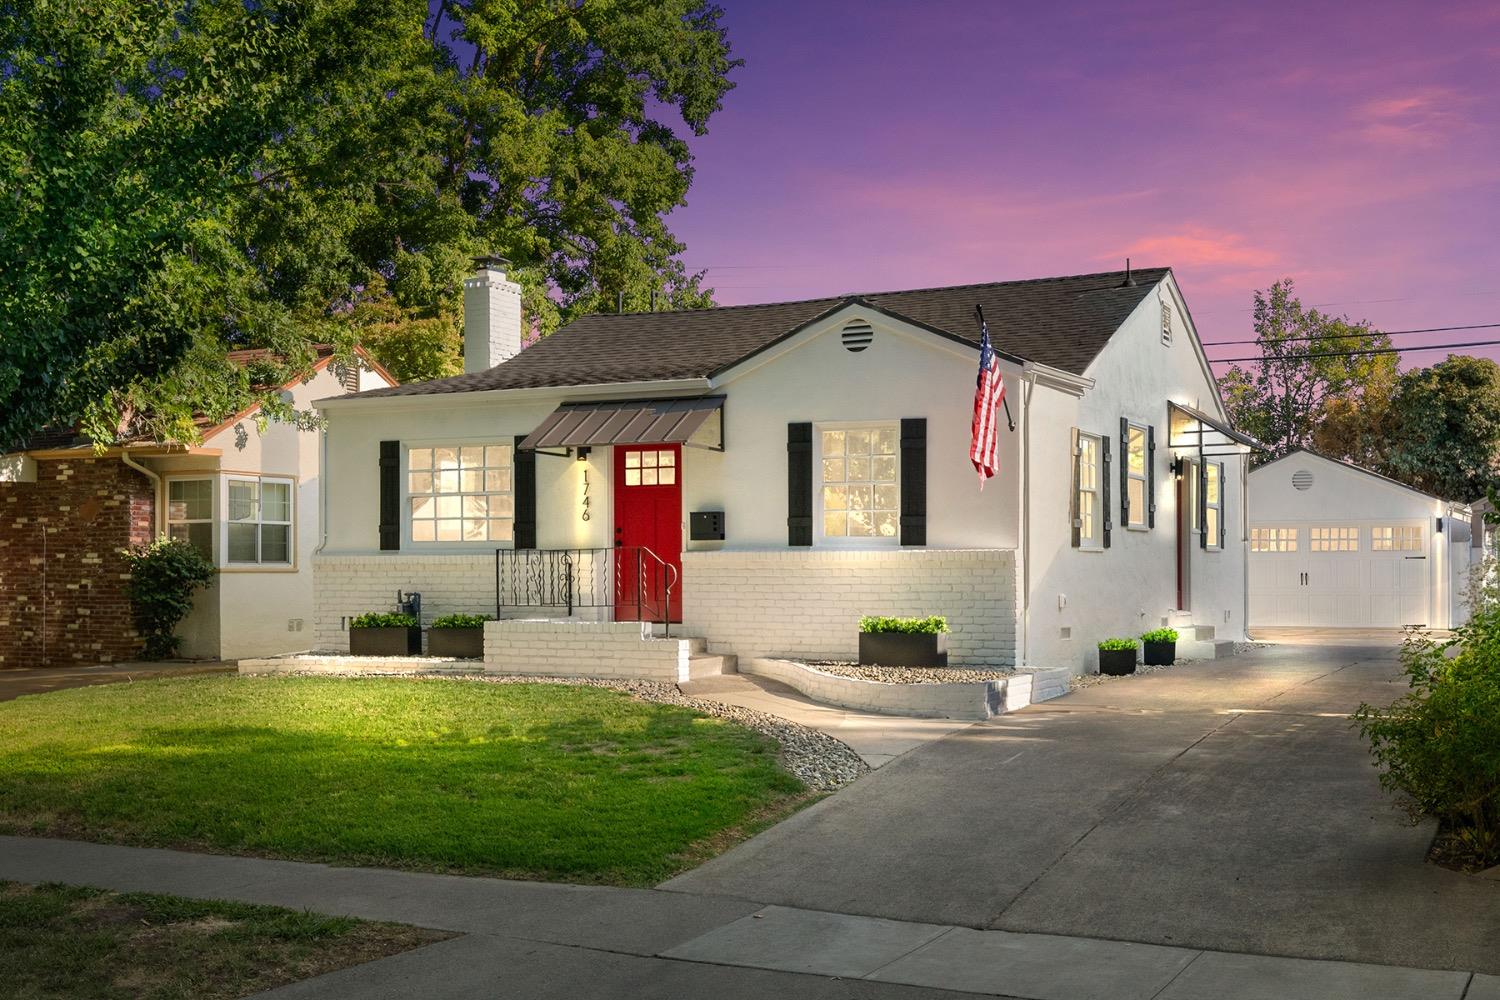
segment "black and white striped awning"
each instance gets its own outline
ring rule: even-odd
[[[650,444],[671,443],[723,450],[722,408],[726,397],[721,395],[689,398],[573,403],[565,403],[543,420],[519,446],[523,450],[628,444]]]

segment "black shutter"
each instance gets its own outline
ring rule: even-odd
[[[1218,463],[1219,517],[1219,536],[1218,543],[1221,550],[1225,547],[1227,513],[1225,469],[1224,463]]]
[[[1127,527],[1131,524],[1129,487],[1130,469],[1129,437],[1130,429],[1128,418],[1122,417],[1120,423],[1121,462],[1120,471],[1120,499],[1121,523],[1123,527]]]
[[[900,423],[900,545],[905,546],[922,546],[926,544],[927,439],[925,418],[903,418]]]
[[[384,550],[400,550],[400,441],[389,440],[379,442],[379,549]]]
[[[1147,426],[1147,476],[1146,480],[1147,506],[1147,525],[1151,528],[1155,528],[1155,517],[1157,508],[1155,482],[1155,455],[1154,426]]]
[[[788,423],[788,545],[793,546],[812,546],[813,529],[812,423]]]
[[[1110,488],[1112,459],[1111,452],[1110,439],[1106,435],[1100,437],[1102,468],[1100,479],[1102,491],[1101,508],[1103,518],[1102,525],[1102,543],[1104,548],[1110,548],[1112,529]]]
[[[1207,463],[1201,460],[1197,464],[1198,488],[1198,520],[1200,548],[1206,549],[1208,536],[1206,519],[1207,505]]]
[[[1081,512],[1079,508],[1080,472],[1080,454],[1081,446],[1079,428],[1073,427],[1070,438],[1071,444],[1070,456],[1071,474],[1071,493],[1069,505],[1069,514],[1071,525],[1071,545],[1075,548],[1081,547]]]
[[[514,548],[519,549],[535,549],[537,545],[536,466],[536,451],[521,451],[520,444],[526,437],[516,436],[513,457],[514,518],[513,527]]]

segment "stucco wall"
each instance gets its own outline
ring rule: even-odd
[[[1015,665],[1016,613],[1015,554],[1008,550],[949,550],[917,549],[860,552],[802,549],[798,550],[688,553],[684,558],[684,632],[708,638],[711,651],[754,657],[853,660],[858,653],[858,620],[862,615],[947,616],[952,630],[948,643],[950,662],[955,665]]]
[[[1233,456],[1213,459],[1225,463],[1225,548],[1207,552],[1189,539],[1191,615],[1173,615],[1177,599],[1177,508],[1168,423],[1168,400],[1211,413],[1216,409],[1213,388],[1203,370],[1176,301],[1171,301],[1174,328],[1171,346],[1161,344],[1161,294],[1146,296],[1086,372],[1097,383],[1080,398],[1047,387],[1035,387],[1027,413],[1031,437],[1031,491],[1029,560],[1030,617],[1025,641],[1027,664],[1070,667],[1076,672],[1093,671],[1097,665],[1096,642],[1108,636],[1132,636],[1172,619],[1213,626],[1219,639],[1244,636],[1245,512],[1242,460]],[[1112,546],[1104,551],[1085,551],[1071,547],[1071,428],[1111,438],[1111,484]],[[1154,530],[1130,530],[1120,524],[1120,418],[1155,427],[1155,495],[1157,514]]]

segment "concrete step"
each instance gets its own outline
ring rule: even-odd
[[[1179,641],[1177,649],[1178,655],[1186,659],[1199,660],[1208,660],[1224,658],[1234,655],[1235,641],[1227,639],[1209,639],[1194,641]]]
[[[1195,639],[1199,641],[1211,641],[1215,639],[1215,626],[1198,624],[1188,626],[1188,633],[1187,638]]]
[[[757,692],[763,689],[746,678],[736,673],[709,675],[677,684],[682,693],[691,697],[711,697],[716,694],[740,692]]]
[[[737,658],[731,654],[712,654],[700,651],[692,653],[689,657],[689,681],[726,675],[733,675],[737,673]]]

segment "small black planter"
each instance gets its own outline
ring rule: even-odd
[[[1163,666],[1172,665],[1175,661],[1175,641],[1146,641],[1143,645],[1143,661],[1145,665]]]
[[[1099,660],[1099,672],[1106,675],[1119,676],[1133,674],[1136,669],[1136,648],[1118,650],[1110,649],[1102,649],[1098,650]]]
[[[421,655],[421,629],[417,627],[379,627],[375,628],[350,628],[349,633],[350,655],[379,656],[398,656]]]
[[[483,658],[483,627],[476,628],[432,628],[428,630],[428,655],[459,658]]]
[[[946,643],[947,636],[943,633],[863,633],[859,633],[859,663],[868,665],[899,666],[948,666],[948,655]]]

